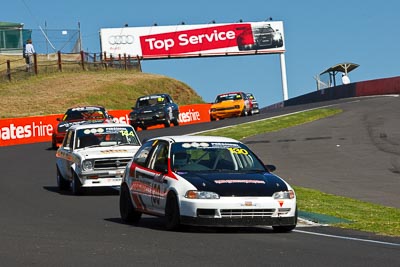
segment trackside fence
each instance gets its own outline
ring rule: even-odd
[[[0,60],[0,82],[6,82],[22,80],[34,75],[59,72],[72,72],[87,71],[110,70],[114,70],[116,69],[130,71],[135,71],[142,72],[140,57],[133,57],[125,55],[120,55],[114,56],[103,53],[89,53],[82,51],[79,53],[63,53],[59,52],[52,54],[40,55],[42,54],[33,54],[33,65],[27,65],[24,58],[21,56],[11,56],[6,60],[2,62]]]

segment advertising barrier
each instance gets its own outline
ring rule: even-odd
[[[51,142],[51,138],[54,130],[57,126],[58,123],[57,118],[61,118],[63,114],[53,114],[55,115],[41,116],[37,116],[21,118],[14,118],[0,119],[0,146],[5,146],[43,142]],[[187,105],[178,107],[180,111],[179,118],[180,125],[198,123],[210,121],[209,110],[211,104],[197,104],[193,105]],[[109,112],[114,118],[114,122],[123,123],[129,123],[129,118],[128,116],[131,110],[110,110]],[[149,129],[163,127],[163,126],[148,127]]]

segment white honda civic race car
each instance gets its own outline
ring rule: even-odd
[[[143,214],[153,215],[165,218],[165,225],[168,230],[176,230],[181,225],[191,225],[225,227],[271,226],[275,231],[288,232],[294,229],[297,223],[297,215],[296,196],[292,187],[281,178],[271,173],[276,168],[272,165],[264,165],[261,161],[249,148],[239,141],[230,138],[206,136],[166,136],[151,139],[144,143],[127,166],[125,171],[120,190],[120,214],[123,221],[129,223],[137,223]]]

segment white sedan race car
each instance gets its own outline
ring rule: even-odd
[[[264,165],[261,161],[249,148],[239,141],[230,138],[206,136],[165,136],[151,139],[144,143],[126,168],[120,191],[120,213],[123,221],[129,223],[137,223],[143,214],[153,215],[165,218],[165,225],[168,230],[176,230],[181,225],[219,226],[223,227],[272,226],[275,231],[288,232],[294,229],[297,223],[297,215],[296,196],[292,187],[279,177],[271,173],[276,167],[269,165]]]
[[[118,187],[120,186],[125,168],[139,148],[141,144],[133,127],[127,124],[105,123],[100,123],[92,124],[91,123],[72,126],[68,129],[62,144],[56,154],[57,183],[60,190],[65,190],[71,187],[74,194],[78,195],[83,192],[83,188],[94,187]]]

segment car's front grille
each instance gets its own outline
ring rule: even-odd
[[[145,112],[147,113],[142,113],[138,114],[138,117],[141,118],[153,117],[154,116],[158,113],[154,112]]]
[[[231,110],[238,109],[234,107],[227,107],[225,108],[217,108],[216,111],[222,111]]]
[[[98,159],[94,161],[94,168],[95,170],[106,169],[118,169],[125,168],[128,163],[131,159],[132,158],[110,158],[108,159]]]
[[[230,218],[234,218],[253,217],[270,217],[275,211],[275,209],[224,209],[220,211],[221,215],[221,217]]]

